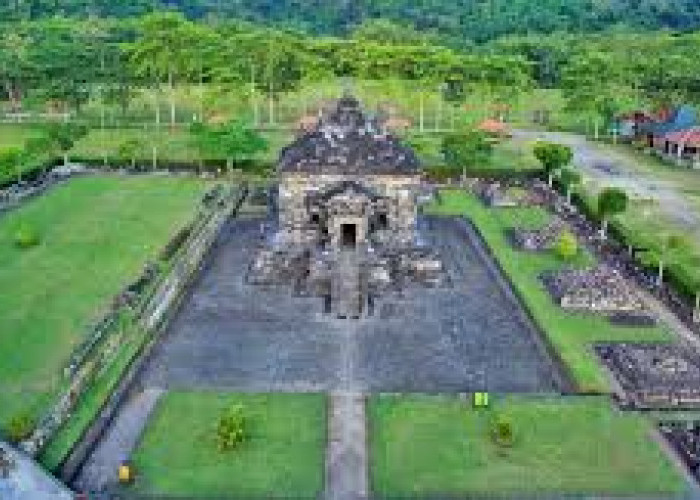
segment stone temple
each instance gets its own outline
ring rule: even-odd
[[[324,301],[324,312],[343,318],[357,318],[373,314],[376,298],[386,293],[398,292],[410,285],[436,286],[444,284],[445,279],[440,258],[420,238],[417,228],[418,202],[421,185],[419,163],[413,151],[387,132],[382,121],[365,116],[358,101],[348,96],[339,99],[334,108],[322,113],[316,126],[282,150],[278,167],[277,227],[269,231],[248,273],[248,282],[260,285],[291,285],[296,294],[317,296]]]

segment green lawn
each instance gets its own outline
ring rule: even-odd
[[[137,478],[134,489],[145,494],[205,497],[209,496],[266,497],[272,496],[314,498],[323,490],[324,460],[326,437],[326,407],[325,396],[321,394],[242,394],[203,392],[173,392],[166,395],[160,402],[133,457]],[[229,406],[237,403],[243,404],[247,427],[248,439],[237,448],[229,452],[219,452],[214,436],[218,415]]]
[[[587,391],[606,391],[610,386],[591,348],[592,343],[607,341],[663,341],[671,339],[670,333],[663,327],[645,328],[613,326],[605,317],[593,314],[568,312],[554,303],[538,277],[543,271],[561,268],[564,264],[552,253],[535,253],[519,251],[510,245],[505,231],[509,228],[527,225],[537,227],[550,217],[544,210],[537,208],[486,208],[475,196],[459,191],[448,190],[442,192],[442,204],[430,207],[429,212],[448,215],[465,215],[476,225],[509,276],[534,317],[571,371],[580,390]]]
[[[28,139],[39,136],[41,134],[40,127],[36,126],[7,124],[0,124],[0,150],[15,147],[21,148]]]
[[[400,396],[380,395],[372,398],[368,410],[371,432],[371,478],[374,492],[386,496],[444,494],[451,495],[512,493],[516,492],[538,494],[554,493],[643,494],[683,492],[685,486],[682,477],[649,436],[650,425],[641,416],[616,412],[605,397],[531,398],[510,396],[496,399],[489,410],[474,410],[465,402],[453,396]],[[504,415],[514,426],[514,445],[503,453],[491,440],[489,430],[495,415]]]
[[[0,218],[0,398],[0,424],[21,410],[38,416],[61,383],[61,369],[75,346],[81,341],[89,324],[103,312],[113,296],[126,284],[137,277],[147,259],[155,256],[177,230],[191,218],[195,207],[206,186],[202,182],[189,179],[90,177],[76,179],[32,201],[23,207]],[[14,243],[14,235],[23,224],[35,228],[41,239],[40,246],[21,251]]]

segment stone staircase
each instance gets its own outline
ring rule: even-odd
[[[363,315],[364,298],[362,293],[359,260],[356,251],[352,250],[345,250],[339,253],[333,270],[332,281],[331,309],[332,314],[341,319],[357,319]]]

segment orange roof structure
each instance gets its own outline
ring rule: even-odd
[[[410,120],[398,117],[393,117],[388,119],[384,122],[384,126],[391,131],[398,131],[407,129],[411,127],[412,123]]]
[[[310,115],[303,116],[297,121],[296,126],[297,130],[312,131],[318,124],[319,120],[318,116]]]
[[[477,128],[481,131],[491,134],[498,135],[508,135],[508,130],[506,125],[503,121],[495,119],[486,119],[479,124]]]

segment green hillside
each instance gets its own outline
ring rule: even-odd
[[[694,0],[619,0],[611,1],[577,0],[366,0],[341,1],[313,0],[124,0],[32,0],[19,2],[4,2],[0,10],[0,19],[35,18],[55,15],[82,16],[91,15],[123,17],[142,14],[154,9],[177,8],[193,18],[212,16],[243,19],[256,22],[294,27],[315,33],[332,34],[348,33],[367,20],[382,18],[413,26],[422,31],[435,31],[446,37],[456,40],[466,38],[479,41],[506,34],[547,33],[559,30],[584,32],[597,31],[621,24],[636,28],[687,30],[700,27],[700,4]]]

